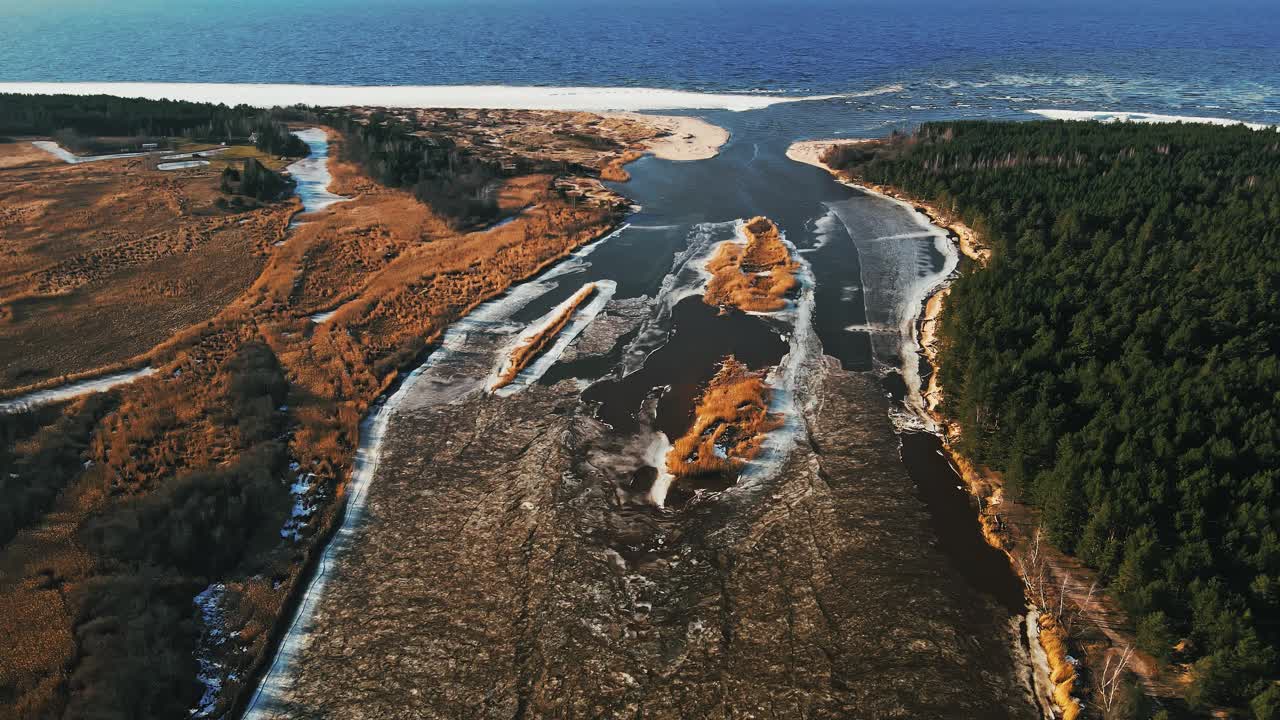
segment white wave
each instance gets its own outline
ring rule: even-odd
[[[760,109],[776,104],[839,97],[831,95],[807,96],[786,96],[771,94],[707,93],[657,88],[492,86],[445,85],[431,86],[364,86],[277,84],[83,82],[69,83],[40,82],[0,82],[0,93],[106,95],[249,105],[259,107],[302,105],[336,106],[361,105],[409,108],[476,108],[564,110],[572,111],[719,109],[737,111]]]
[[[1032,109],[1027,111],[1050,119],[1061,120],[1112,122],[1161,123],[1199,123],[1226,126],[1241,124],[1253,129],[1263,129],[1272,128],[1277,126],[1260,123],[1252,123],[1229,118],[1185,116],[1123,111],[1104,111],[1053,109]]]
[[[598,316],[614,295],[617,285],[614,280],[600,280],[588,284],[530,325],[501,354],[503,361],[491,374],[485,384],[499,397],[507,397],[529,387],[557,362],[567,348],[588,325]],[[572,318],[559,333],[554,344],[520,372],[511,383],[495,390],[493,387],[510,366],[511,355],[516,348],[531,341],[557,320],[592,284],[596,294],[587,304],[574,312]]]
[[[871,97],[880,95],[904,92],[905,88],[902,84],[895,83],[874,88],[869,90],[843,94],[839,96],[852,98]]]
[[[34,406],[63,401],[82,395],[105,391],[117,386],[154,374],[156,369],[149,367],[142,369],[112,374],[80,381],[42,390],[35,391],[6,400],[0,401],[0,414],[18,412]]]

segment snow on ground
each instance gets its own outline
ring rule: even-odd
[[[90,156],[78,156],[63,148],[53,141],[32,141],[32,145],[69,164],[79,164],[91,162],[145,156],[147,152],[137,152]]]
[[[0,414],[17,412],[33,406],[68,400],[80,395],[104,391],[112,388],[155,373],[155,368],[148,368],[112,374],[24,394],[7,400],[0,400]]]
[[[1228,118],[1165,115],[1161,114],[1121,111],[1103,111],[1052,109],[1034,109],[1027,111],[1050,119],[1063,120],[1090,120],[1104,122],[1172,123],[1201,123],[1226,126],[1242,124],[1253,129],[1265,129],[1277,126],[1258,123],[1250,123]]]
[[[197,678],[204,688],[201,698],[190,712],[191,718],[207,718],[215,708],[222,686],[222,663],[216,659],[217,650],[230,638],[225,631],[225,611],[221,603],[227,588],[221,583],[213,583],[194,598],[201,634],[195,653],[198,669]]]

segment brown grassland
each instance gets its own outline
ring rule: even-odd
[[[768,412],[770,391],[764,380],[764,371],[753,371],[730,355],[724,359],[717,373],[708,384],[696,404],[694,422],[688,431],[674,442],[666,458],[667,471],[677,477],[736,472],[759,453],[765,434],[778,426],[778,419]]]
[[[529,364],[551,346],[577,310],[594,295],[596,288],[595,283],[588,283],[570,298],[569,303],[543,328],[532,337],[515,348],[510,355],[504,370],[490,389],[496,390],[510,384]]]
[[[722,243],[715,254],[708,262],[707,269],[712,275],[703,299],[710,305],[722,307],[731,306],[747,312],[773,312],[786,306],[785,296],[796,286],[796,263],[790,256],[775,224],[764,217],[755,217],[742,227],[747,240],[746,245],[730,242]]]
[[[219,196],[216,176],[228,160],[219,160],[202,169],[162,172],[151,169],[149,159],[137,158],[68,165],[23,142],[0,145],[0,253],[5,267],[0,276],[0,391],[51,382],[67,376],[140,362],[140,356],[178,330],[211,317],[249,287],[265,265],[271,243],[282,237],[297,201],[233,208],[214,205]]]
[[[10,311],[0,326],[6,384],[32,381],[144,355],[161,372],[113,392],[117,399],[92,428],[83,463],[39,520],[20,528],[0,556],[0,717],[84,716],[97,707],[143,707],[144,697],[162,687],[144,668],[172,665],[174,674],[195,678],[190,644],[130,626],[162,605],[173,608],[172,627],[190,627],[193,595],[215,579],[226,584],[226,631],[239,633],[223,650],[223,710],[236,701],[270,648],[271,631],[339,510],[362,419],[372,404],[452,321],[611,229],[627,204],[588,177],[573,182],[595,187],[587,202],[558,193],[552,173],[502,179],[497,198],[515,219],[487,230],[460,231],[407,192],[373,183],[354,165],[331,159],[332,190],[353,199],[313,214],[277,247],[296,204],[281,203],[234,215],[204,211],[216,194],[216,172],[160,174],[124,161],[75,166],[52,165],[34,158],[3,170],[7,180],[0,188],[0,242],[7,256],[1,287]],[[217,526],[203,542],[184,537],[194,523],[173,522],[157,542],[194,549],[182,564],[133,539],[157,512],[179,518],[164,503],[186,491],[181,479],[202,473],[273,473],[285,463],[314,477],[310,500],[318,509],[297,543],[279,539],[289,497],[271,489],[269,501],[255,500],[252,482],[227,500],[244,526]],[[281,395],[244,389],[248,379],[276,374],[288,388]],[[130,644],[128,663],[105,639],[138,636],[156,644]],[[169,703],[190,708],[198,694],[192,681]],[[146,590],[106,596],[97,589],[110,583]],[[115,306],[116,326],[96,316],[98,306]],[[322,326],[307,320],[311,313],[338,309]],[[331,132],[334,159],[342,156],[342,137]],[[594,156],[592,167],[600,167],[611,148]],[[100,711],[103,717],[130,717],[130,712]],[[80,412],[84,400],[69,404],[68,413]],[[227,555],[214,564],[200,553]],[[52,226],[55,239],[38,240]],[[280,461],[259,461],[275,451]]]

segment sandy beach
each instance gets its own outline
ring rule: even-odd
[[[723,145],[728,141],[730,134],[726,129],[695,117],[655,115],[635,112],[609,112],[602,114],[608,117],[627,118],[653,127],[665,134],[644,142],[646,150],[661,159],[677,161],[688,161],[708,159],[716,156]]]
[[[251,105],[257,107],[287,106],[297,104],[327,106],[372,106],[404,108],[523,109],[531,110],[612,111],[713,109],[740,111],[760,109],[779,103],[829,98],[834,96],[791,96],[760,94],[708,93],[656,88],[606,87],[549,87],[481,85],[433,86],[370,86],[278,84],[106,82],[0,82],[0,93],[61,94],[85,95],[104,94],[133,97]]]
[[[786,151],[786,156],[791,160],[821,168],[835,174],[821,159],[822,154],[830,147],[845,145],[856,145],[874,141],[871,139],[829,139],[821,140],[798,141],[791,144]]]

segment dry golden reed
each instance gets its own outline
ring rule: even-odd
[[[722,307],[732,306],[747,312],[773,312],[786,306],[785,296],[798,284],[795,276],[797,265],[790,255],[775,224],[765,217],[755,217],[743,225],[743,233],[747,239],[746,245],[729,242],[721,244],[706,266],[712,277],[703,298],[707,304]]]
[[[731,355],[725,359],[697,402],[694,423],[687,432],[675,441],[666,458],[667,471],[678,477],[738,471],[759,453],[765,434],[777,426],[777,419],[768,412],[770,390],[764,380],[764,371],[752,371]]]
[[[512,351],[504,371],[490,389],[496,390],[509,384],[537,357],[550,347],[576,311],[594,295],[596,288],[595,283],[588,283],[576,293],[553,320],[533,336],[519,345]]]

